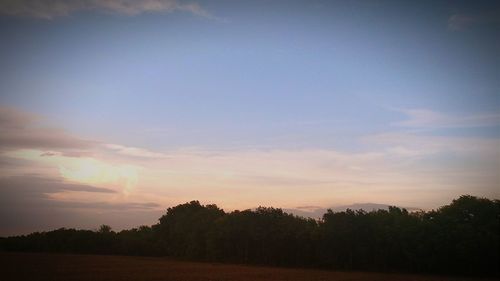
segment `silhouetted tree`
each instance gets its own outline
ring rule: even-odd
[[[97,231],[68,229],[63,228],[47,232],[36,232],[28,235],[0,238],[0,249],[8,251],[26,251],[142,255],[156,256],[163,255],[189,259],[288,266],[301,266],[353,270],[397,271],[478,275],[499,275],[500,201],[481,198],[465,195],[436,210],[412,212],[396,207],[368,212],[361,210],[348,210],[341,212],[326,211],[321,220],[308,219],[285,213],[281,209],[261,207],[254,210],[235,211],[226,213],[215,205],[201,205],[197,200],[169,208],[156,225],[115,232],[107,225],[101,225]]]
[[[202,259],[206,258],[207,244],[208,233],[213,229],[215,220],[223,216],[225,213],[215,205],[209,205],[203,206],[197,201],[191,201],[191,202],[167,209],[167,214],[163,216],[159,219],[160,223],[156,228],[160,235],[159,238],[162,241],[166,251],[169,255],[196,259]]]

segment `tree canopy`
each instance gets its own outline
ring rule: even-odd
[[[276,208],[260,207],[253,210],[226,212],[215,205],[202,205],[197,200],[169,208],[157,224],[116,232],[106,225],[101,225],[97,231],[68,229],[63,228],[47,232],[38,232],[23,236],[0,238],[0,249],[8,251],[30,251],[164,256],[194,260],[324,268],[346,270],[394,271],[491,276],[499,274],[500,226],[500,201],[465,195],[436,210],[412,212],[397,207],[367,212],[363,210],[348,210],[340,212],[327,211],[320,220],[295,216]]]

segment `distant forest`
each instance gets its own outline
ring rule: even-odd
[[[260,207],[254,210],[235,211],[227,213],[215,205],[201,205],[197,200],[169,208],[157,224],[116,232],[104,224],[97,231],[68,229],[63,228],[47,232],[38,232],[23,236],[0,238],[0,249],[7,251],[50,252],[160,256],[167,256],[191,260],[297,267],[310,267],[340,270],[387,271],[469,275],[480,276],[498,276],[500,261],[500,200],[492,200],[465,195],[436,210],[412,212],[396,207],[368,212],[361,210],[348,210],[340,212],[327,211],[320,220],[298,217],[275,208]]]

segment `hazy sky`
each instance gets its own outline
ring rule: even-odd
[[[369,202],[433,209],[463,194],[500,198],[500,8],[496,1],[259,1],[86,0],[78,1],[51,0],[25,1],[0,1],[0,236],[63,227],[95,228],[104,222],[117,229],[153,223],[168,207],[196,199],[204,203],[215,203],[227,210],[251,208],[261,205],[289,208],[310,208]]]

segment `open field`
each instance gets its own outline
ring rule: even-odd
[[[204,263],[177,261],[165,258],[113,256],[57,254],[27,253],[0,253],[1,280],[62,280],[66,281],[77,280],[137,280],[192,281],[196,280],[209,281],[227,281],[231,280],[240,281],[262,280],[269,281],[317,281],[324,280],[375,281],[379,280],[396,281],[423,281],[480,280],[478,279],[448,277],[374,273],[325,271],[321,270],[295,269]]]

